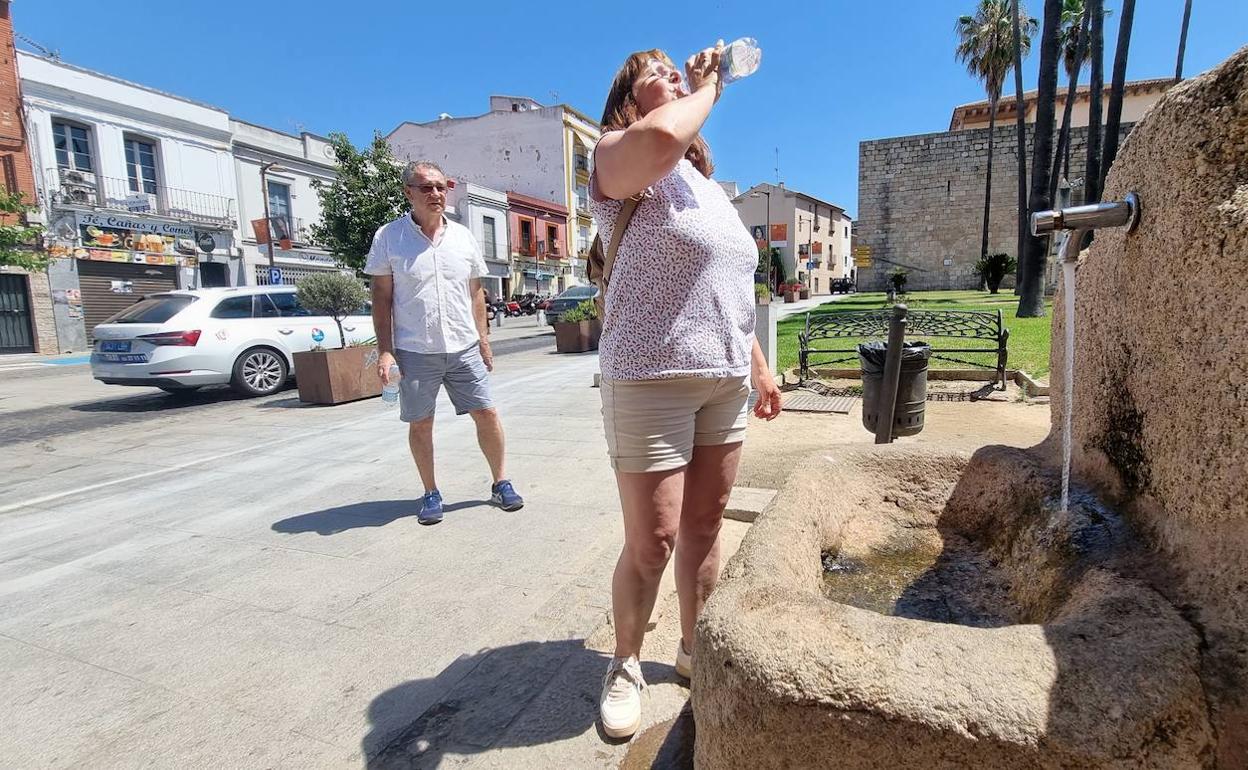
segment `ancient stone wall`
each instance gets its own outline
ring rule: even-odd
[[[858,223],[855,244],[871,246],[873,267],[859,269],[859,290],[883,290],[890,272],[899,265],[909,271],[907,289],[974,289],[979,283],[973,268],[980,255],[985,181],[989,130],[978,129],[880,139],[860,143]],[[1015,126],[998,124],[995,134],[992,168],[993,182],[988,253],[1017,254],[1017,143]],[[1084,176],[1087,129],[1073,129],[1070,177],[1076,181]],[[1028,126],[1027,160],[1030,166],[1033,126]],[[1124,137],[1132,126],[1122,126]]]
[[[1248,329],[1248,296],[1242,281],[1248,270],[1248,47],[1217,68],[1171,89],[1139,123],[1122,147],[1106,184],[1105,200],[1118,200],[1131,190],[1142,198],[1142,218],[1138,230],[1103,229],[1081,260],[1077,280],[1073,430],[1076,483],[1090,484],[1123,510],[1154,547],[1160,586],[1204,636],[1201,673],[1212,707],[1220,767],[1241,767],[1248,754]],[[1062,422],[1062,322],[1058,316],[1053,332],[1054,439],[1059,438]]]

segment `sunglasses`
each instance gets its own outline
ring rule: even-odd
[[[445,184],[425,184],[411,185],[410,183],[407,187],[418,191],[424,194],[429,195],[435,192],[444,193],[448,190],[449,185]]]

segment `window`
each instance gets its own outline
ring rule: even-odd
[[[547,224],[547,235],[548,253],[555,255],[560,255],[558,226]]]
[[[820,280],[818,277],[814,277],[813,282],[814,280],[814,293],[818,293],[820,289]]]
[[[850,234],[848,225],[844,228],[845,232],[845,237],[848,238]]]
[[[277,220],[274,226],[279,229],[276,238],[290,237],[293,232],[290,205],[290,186],[286,184],[268,181],[269,215],[273,220]],[[284,234],[279,230],[284,224],[285,228]]]
[[[304,317],[309,316],[312,314],[298,302],[297,294],[290,292],[283,292],[264,295],[274,305],[278,313],[282,317]]]
[[[482,220],[483,238],[483,246],[484,256],[488,259],[493,259],[497,257],[496,234],[496,226],[494,217],[484,216]]]
[[[578,253],[584,253],[588,251],[590,247],[590,228],[581,224],[579,231],[577,247]]]
[[[575,189],[577,208],[581,210],[589,210],[589,197],[588,186],[584,184],[578,184]]]
[[[154,144],[137,138],[126,138],[125,143],[125,154],[130,191],[152,194],[157,192],[155,149]]]
[[[93,166],[90,137],[88,131],[85,127],[62,122],[53,122],[54,145],[58,166],[88,172],[93,172]]]
[[[587,155],[579,151],[574,154],[574,162],[576,171],[581,172],[588,172],[588,159]]]
[[[134,323],[153,324],[164,323],[195,301],[196,297],[188,295],[156,295],[141,300],[107,319],[104,323]]]
[[[211,318],[228,319],[251,318],[253,314],[252,309],[252,295],[243,295],[224,298],[218,303],[211,313]]]
[[[519,249],[521,254],[528,255],[532,255],[533,251],[534,223],[532,219],[519,219],[520,235]]]

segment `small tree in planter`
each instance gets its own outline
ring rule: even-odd
[[[771,288],[765,283],[756,283],[754,285],[756,300],[756,304],[769,304],[771,299]]]
[[[1006,253],[996,253],[980,258],[975,267],[976,272],[981,276],[990,294],[997,294],[1001,284],[1005,276],[1014,272],[1017,268],[1017,262],[1015,258]]]
[[[575,307],[562,314],[555,326],[556,351],[562,353],[582,353],[597,349],[601,331],[601,323],[596,305],[593,300],[585,300]]]
[[[361,345],[347,339],[341,321],[363,307],[368,298],[367,290],[356,277],[337,273],[311,275],[297,283],[297,293],[300,304],[312,314],[332,317],[338,329],[340,344],[336,350],[316,349],[294,353],[300,400],[314,403],[335,404],[381,394],[381,383],[374,367],[367,363],[376,350],[375,345]]]

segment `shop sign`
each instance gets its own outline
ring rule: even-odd
[[[164,222],[133,217],[87,212],[79,212],[76,216],[78,226],[80,230],[89,226],[105,230],[123,231],[133,233],[148,233],[178,237],[194,238],[194,229],[192,225],[186,224]]]

